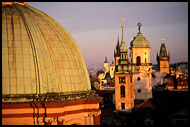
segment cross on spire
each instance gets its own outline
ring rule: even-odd
[[[140,32],[141,34],[140,29],[142,25],[141,22],[140,24],[141,19],[139,16],[139,21],[137,25],[138,26],[139,34]]]

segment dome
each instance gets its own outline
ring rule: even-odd
[[[69,33],[58,23],[52,18],[43,12],[28,5],[24,4],[11,4],[7,5],[3,5],[2,8],[2,95],[18,95],[35,94],[58,93],[68,93],[73,92],[86,91],[91,90],[91,87],[87,69],[82,55],[80,50],[75,41]]]
[[[134,37],[130,44],[131,47],[134,48],[139,48],[140,47],[145,48],[149,47],[149,43],[146,39],[142,34],[142,33],[139,32],[136,37]]]

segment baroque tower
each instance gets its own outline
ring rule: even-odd
[[[131,66],[129,62],[127,54],[128,50],[127,46],[125,44],[123,33],[123,29],[124,25],[123,24],[121,25],[122,29],[122,36],[121,45],[119,49],[119,62],[117,66],[116,65],[115,78],[115,92],[116,106],[116,110],[130,110],[134,107],[134,103],[135,95],[133,89],[133,75]],[[123,17],[122,19],[122,23],[124,21]]]
[[[149,43],[146,39],[142,34],[141,32],[141,28],[142,24],[140,22],[136,25],[138,26],[138,31],[139,31],[135,37],[133,39],[130,44],[130,55],[132,67],[132,71],[134,74],[134,82],[135,98],[137,99],[144,100],[152,97],[152,88],[150,85],[151,81],[152,65],[150,62],[150,50]]]
[[[169,68],[170,60],[170,56],[169,51],[167,55],[167,51],[166,48],[165,43],[162,43],[160,49],[160,51],[159,56],[157,52],[157,57],[158,69],[161,73],[165,73],[169,74]]]

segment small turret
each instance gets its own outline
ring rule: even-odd
[[[170,62],[170,55],[169,51],[168,54],[166,48],[165,43],[165,39],[161,39],[162,43],[161,44],[159,55],[158,56],[158,52],[157,55],[158,69],[161,73],[169,73],[169,68],[170,64],[169,66]]]
[[[108,63],[107,57],[105,57],[105,59],[104,63]]]

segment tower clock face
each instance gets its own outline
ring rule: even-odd
[[[166,67],[166,62],[163,62],[163,67]]]

